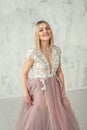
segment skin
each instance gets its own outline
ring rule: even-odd
[[[52,54],[51,56],[52,52],[51,54],[52,51],[50,47],[49,46],[49,41],[51,37],[51,31],[49,26],[45,23],[41,23],[39,27],[39,31],[38,33],[41,45],[41,52],[44,54],[48,61],[50,66],[50,70],[51,69],[52,57],[51,58]],[[27,83],[26,85],[28,78],[28,74],[32,65],[33,65],[34,61],[31,59],[29,59],[25,58],[23,67],[22,72],[22,76],[21,76],[23,88],[24,90],[24,100],[31,106],[32,104],[31,97],[29,93],[27,87]],[[61,90],[62,88],[62,97],[65,93],[64,76],[61,68],[61,64],[60,64],[56,72],[56,76],[57,74],[60,79],[62,84]]]

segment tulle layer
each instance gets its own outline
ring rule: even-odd
[[[17,120],[14,127],[14,130],[80,130],[79,125],[76,118],[71,106],[70,102],[66,95],[62,96],[61,89],[61,85],[60,80],[56,77],[58,76],[52,76],[54,77],[49,77],[45,79],[44,79],[46,87],[46,90],[40,89],[44,86],[43,85],[40,79],[41,78],[38,78],[28,79],[28,89],[32,98],[33,104],[34,105],[30,106],[23,100],[22,104],[21,109],[17,118]]]

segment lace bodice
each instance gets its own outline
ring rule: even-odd
[[[61,52],[60,48],[56,45],[53,45],[52,50],[52,65],[51,69],[48,61],[45,56],[38,48],[34,47],[32,47],[29,49],[28,50],[25,57],[29,59],[35,60],[34,61],[34,62],[31,68],[32,70],[33,68],[34,74],[34,78],[39,77],[48,77],[54,75],[56,75],[56,72],[59,65],[61,61],[60,55],[61,57]]]

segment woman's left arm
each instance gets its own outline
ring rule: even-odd
[[[56,72],[56,74],[59,78],[61,82],[62,86],[61,85],[62,95],[63,97],[65,94],[65,89],[64,76],[61,68],[61,64],[60,63]]]

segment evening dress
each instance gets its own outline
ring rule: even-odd
[[[34,62],[31,68],[33,70],[34,76],[33,78],[28,77],[27,83],[27,87],[30,95],[32,99],[33,105],[31,106],[30,107],[28,103],[26,103],[23,98],[21,109],[20,110],[16,121],[14,130],[80,130],[78,122],[75,116],[75,114],[73,110],[69,100],[66,94],[62,95],[62,89],[61,91],[62,84],[60,79],[56,73],[57,70],[59,65],[61,62],[61,50],[58,45],[54,44],[52,47],[52,67],[50,67],[50,65],[47,59],[43,53],[37,48],[34,46],[28,49],[25,55],[26,58],[31,59],[34,61]]]

